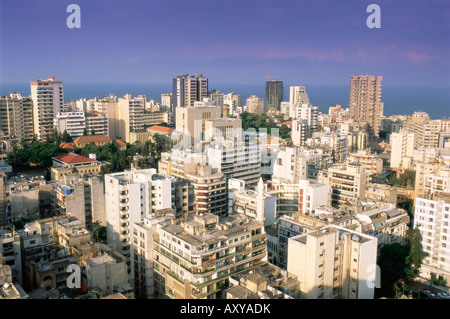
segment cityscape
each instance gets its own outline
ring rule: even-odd
[[[259,70],[251,81],[237,80],[232,92],[217,89],[232,81],[223,73],[194,64],[194,72],[170,71],[159,78],[167,90],[160,93],[114,91],[115,84],[92,97],[90,92],[72,99],[65,82],[76,83],[77,66],[42,67],[48,75],[9,72],[13,57],[7,49],[3,50],[0,96],[0,299],[115,299],[154,300],[263,300],[261,312],[268,311],[268,301],[302,299],[450,299],[450,121],[448,117],[450,73],[448,55],[442,60],[441,72],[436,77],[445,88],[440,111],[425,104],[398,109],[384,99],[383,91],[386,86],[395,87],[392,73],[376,70],[378,60],[356,72],[342,72],[336,82],[331,75],[323,84],[346,86],[346,101],[318,106],[308,88],[321,83],[271,67]],[[77,5],[61,3],[64,32],[76,32],[88,27],[89,18],[78,20],[88,6],[83,0]],[[375,9],[372,23],[367,2],[361,15],[365,32],[377,32],[378,22]],[[213,314],[218,309],[183,306],[178,313]],[[256,82],[259,91],[239,90],[239,86]],[[449,6],[443,5],[442,18],[450,15]],[[448,53],[448,39],[441,52]],[[50,6],[58,6],[52,1],[42,1]],[[99,78],[98,83],[109,85]]]

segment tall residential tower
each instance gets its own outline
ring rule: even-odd
[[[354,120],[360,122],[367,122],[369,127],[369,134],[371,138],[379,136],[379,131],[381,123],[381,117],[383,116],[384,104],[381,100],[381,86],[382,76],[362,75],[355,75],[350,77],[350,88],[349,105],[350,117]]]

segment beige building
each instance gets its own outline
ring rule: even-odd
[[[246,101],[246,105],[245,107],[247,112],[254,114],[261,115],[264,113],[264,99],[259,97],[255,95],[251,95]]]
[[[360,164],[366,170],[367,174],[368,181],[376,183],[384,183],[383,174],[383,161],[377,153],[372,153],[368,150],[360,150],[355,153],[350,153],[347,160],[350,163]]]
[[[398,189],[395,187],[390,186],[386,184],[368,183],[366,186],[365,197],[376,202],[384,202],[396,204],[397,203],[397,199]]]
[[[186,135],[186,137],[191,137],[185,141],[188,143],[194,143],[197,141],[204,140],[205,136],[205,121],[208,120],[221,118],[221,108],[217,106],[207,106],[203,107],[178,107],[176,110],[176,131]]]
[[[222,217],[206,213],[208,214],[198,214],[185,222],[158,224],[157,233],[153,236],[154,254],[155,288],[156,298],[185,299],[213,299],[220,298],[222,291],[226,286],[227,279],[232,275],[246,269],[252,268],[267,260],[266,237],[263,224],[241,215]]]
[[[66,176],[70,175],[74,173],[85,174],[99,174],[101,167],[106,164],[94,159],[73,153],[69,153],[67,154],[60,155],[52,158],[53,164],[50,170],[52,180],[61,180]]]
[[[5,135],[17,138],[19,141],[24,138],[27,143],[31,143],[34,134],[33,121],[33,102],[31,98],[27,97],[23,97],[18,93],[11,93],[9,97],[7,96],[0,98],[0,131]]]
[[[106,226],[106,220],[104,184],[102,176],[73,174],[65,177],[56,183],[52,191],[52,202],[53,212],[59,215],[69,214],[75,217],[84,223],[85,227],[90,228],[93,222],[100,222],[101,226]]]
[[[321,229],[289,238],[289,249],[287,271],[295,275],[300,282],[301,298],[310,299],[373,299],[375,290],[377,250],[377,239],[348,229],[336,226],[326,226]],[[373,283],[372,287],[369,282]]]
[[[331,203],[333,207],[339,207],[348,202],[352,202],[356,197],[360,199],[364,197],[367,183],[367,174],[363,166],[356,164],[349,164],[344,166],[336,165],[328,168],[328,172],[321,171],[325,174],[319,180],[320,183],[321,179],[323,183],[330,183],[332,190]]]
[[[52,135],[54,127],[53,121],[57,114],[63,110],[64,99],[63,88],[63,81],[56,81],[54,76],[44,80],[31,81],[31,96],[33,103],[33,114],[34,132],[40,140],[45,140],[47,134]]]
[[[355,75],[350,77],[350,92],[349,105],[350,117],[357,122],[367,122],[369,125],[369,134],[372,138],[378,136],[384,109],[384,104],[381,100],[381,86],[382,76],[360,75]]]
[[[226,290],[226,299],[299,299],[300,293],[300,283],[296,276],[276,266],[269,263],[264,263],[255,267],[251,270],[247,270],[230,276],[230,285],[231,287]]]

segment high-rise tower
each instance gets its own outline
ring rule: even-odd
[[[381,123],[381,117],[383,116],[384,104],[381,100],[381,86],[382,76],[362,75],[355,75],[350,77],[350,86],[349,105],[350,117],[354,120],[360,122],[367,122],[369,127],[369,134],[371,138],[379,136],[379,131]]]

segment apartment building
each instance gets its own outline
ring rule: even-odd
[[[378,154],[369,152],[366,148],[365,150],[359,150],[358,152],[349,154],[347,160],[349,163],[353,163],[360,164],[366,170],[367,174],[368,181],[375,183],[383,183],[386,177],[383,173],[383,161]]]
[[[87,133],[93,135],[92,132],[96,135],[105,136],[109,136],[109,122],[107,114],[98,111],[94,111],[89,113],[85,112],[85,126]]]
[[[323,178],[319,179],[319,183],[321,180],[325,183],[329,183],[332,189],[331,204],[334,207],[339,207],[348,202],[352,201],[356,198],[362,198],[365,196],[365,192],[367,181],[367,174],[363,166],[356,164],[349,164],[345,166],[337,165],[328,168],[328,172],[324,172]]]
[[[14,92],[9,95],[11,96],[0,97],[0,130],[5,135],[17,138],[20,142],[23,138],[27,143],[31,143],[34,134],[33,121],[33,100],[29,97],[22,97],[18,92]]]
[[[408,214],[405,210],[396,208],[396,205],[383,205],[380,203],[379,207],[360,212],[355,215],[355,217],[360,224],[359,230],[363,233],[377,238],[380,249],[383,245],[397,243],[404,245],[408,243],[406,236],[406,232],[409,228],[410,219]]]
[[[309,99],[308,95],[304,86],[290,86],[290,92],[289,99],[290,111],[288,115],[289,117],[294,118],[296,117],[296,107],[305,104],[309,104]]]
[[[299,187],[299,195],[298,199],[299,207],[299,213],[308,215],[309,214],[313,214],[318,207],[330,204],[331,200],[331,186],[328,184],[318,183],[318,182],[306,179],[301,179],[298,181]]]
[[[384,110],[384,104],[381,100],[381,86],[382,76],[362,75],[355,75],[350,77],[349,109],[350,117],[358,122],[367,122],[369,126],[369,134],[371,138],[379,136],[379,131]]]
[[[261,175],[261,155],[259,147],[257,143],[247,140],[243,141],[239,139],[235,141],[228,140],[226,141],[216,141],[206,144],[204,152],[206,155],[206,161],[212,168],[217,169],[225,175],[226,179],[235,178],[243,180],[250,186],[256,186]]]
[[[176,119],[176,131],[177,131],[185,135],[187,139],[186,142],[189,143],[194,144],[197,142],[205,139],[205,121],[215,119],[221,118],[221,108],[217,106],[212,105],[208,106],[184,107],[179,107],[176,111],[175,115]]]
[[[44,80],[31,81],[31,98],[33,102],[33,122],[34,132],[40,140],[44,140],[47,135],[51,135],[54,129],[54,125],[53,121],[57,114],[63,110],[64,99],[63,86],[63,81],[57,81],[54,76]]]
[[[309,104],[301,104],[295,106],[295,117],[293,117],[302,123],[302,124],[306,125],[306,138],[311,138],[314,132],[318,131],[318,107],[313,105]]]
[[[402,129],[397,133],[392,133],[390,139],[391,148],[390,167],[400,168],[398,167],[410,168],[411,160],[414,154],[414,149],[416,141],[416,134],[411,132],[406,129]]]
[[[324,227],[318,230],[299,235],[289,238],[289,248],[287,271],[295,275],[301,283],[300,287],[301,293],[300,297],[306,299],[373,299],[375,290],[377,247],[377,239],[345,228],[332,225]]]
[[[277,81],[273,80],[271,81],[267,80],[265,84],[265,96],[264,113],[266,113],[270,110],[273,109],[277,111],[281,110],[280,109],[280,104],[283,100],[283,82],[281,81]]]
[[[129,143],[130,140],[130,132],[139,132],[144,130],[144,121],[143,121],[145,106],[147,99],[146,97],[141,95],[136,97],[132,97],[132,95],[128,93],[122,98],[118,98],[117,109],[114,115],[115,122],[113,126],[115,130],[114,135],[114,139],[119,139]],[[109,112],[108,115],[109,118]]]
[[[253,267],[266,261],[267,257],[266,242],[266,236],[263,224],[241,215],[222,217],[207,213],[194,215],[189,221],[174,223],[158,224],[157,231],[153,237],[154,254],[155,290],[157,298],[184,299],[215,299],[220,297],[230,275]]]
[[[269,263],[264,263],[255,267],[251,270],[247,270],[230,276],[230,285],[231,287],[226,290],[226,299],[299,299],[300,291],[300,283],[295,275],[288,273],[287,271]]]
[[[369,183],[366,185],[365,198],[377,202],[383,202],[396,204],[397,202],[398,188],[385,184]]]
[[[170,222],[174,217],[174,215],[168,211],[163,211],[154,216],[146,218],[141,222],[132,224],[132,251],[131,264],[134,271],[134,294],[137,299],[155,299],[155,289],[154,260],[154,253],[153,236],[157,230],[157,224]]]
[[[12,279],[20,285],[23,286],[22,271],[22,252],[20,238],[19,234],[15,230],[8,228],[4,227],[0,227],[0,265],[4,264],[10,267]]]
[[[226,188],[227,180],[224,174],[208,165],[198,164],[193,167],[193,169],[185,173],[185,179],[189,180],[193,186],[195,197],[195,202],[194,204],[196,212],[201,213],[209,213],[220,216],[225,216],[227,213],[227,195]]]
[[[165,93],[161,94],[161,105],[162,107],[166,107],[169,111],[170,112],[172,112],[173,104],[173,93]]]
[[[289,251],[288,246],[290,238],[300,234],[310,232],[331,224],[346,227],[350,227],[354,222],[351,214],[344,211],[338,211],[328,206],[321,206],[316,209],[314,213],[309,215],[298,213],[282,216],[277,221],[277,231],[276,238],[274,243],[275,247],[275,252],[273,258],[273,263],[284,269],[287,269],[288,261],[288,255]]]
[[[296,147],[282,147],[279,151],[273,166],[273,170],[272,179],[273,183],[289,183],[293,184],[297,183],[299,179],[307,179],[307,160],[300,148]]]
[[[424,173],[424,194],[448,193],[450,193],[450,167],[444,168],[445,167],[432,173]]]
[[[110,296],[119,290],[125,295],[133,296],[132,288],[128,281],[126,258],[113,250],[106,252],[103,251],[101,255],[86,259],[81,262],[81,264],[84,268],[86,276],[86,284],[89,290],[100,290],[102,297]]]
[[[172,208],[175,204],[174,191],[174,179],[167,175],[161,174],[157,174],[155,169],[144,169],[146,170],[131,171],[109,174],[105,175],[105,199],[107,230],[108,235],[107,240],[108,246],[116,250],[125,257],[130,258],[131,244],[131,225],[141,222],[144,218],[148,217],[154,212],[159,210]],[[129,263],[130,279],[133,279],[132,269]]]
[[[177,108],[180,108],[194,106],[194,101],[201,101],[205,98],[207,98],[208,90],[208,79],[201,74],[192,76],[187,74],[183,74],[185,75],[180,75],[173,79],[173,114],[177,114]],[[178,126],[177,122],[179,118],[174,116],[175,123],[174,124]]]
[[[54,127],[58,132],[62,134],[66,131],[73,138],[79,137],[84,135],[84,131],[86,128],[85,112],[58,112],[55,117],[53,121]]]
[[[255,95],[251,95],[250,97],[246,99],[246,103],[245,108],[246,112],[252,113],[253,114],[262,115],[264,112],[264,99],[259,97]]]
[[[276,198],[265,193],[265,188],[262,179],[259,180],[256,190],[247,189],[245,181],[231,178],[233,179],[228,180],[228,215],[231,215],[235,213],[243,214],[244,215],[263,222],[266,227],[271,225],[275,222],[276,216]]]
[[[450,197],[449,193],[438,193],[434,195],[432,194],[425,196],[416,197],[414,219],[414,228],[419,229],[422,236],[422,246],[424,251],[428,254],[423,261],[420,271],[422,276],[429,279],[438,278],[445,279],[448,283],[450,280],[450,243],[449,239],[450,229],[449,225],[450,221]]]
[[[51,192],[52,200],[52,209],[55,214],[60,215],[68,215],[76,217],[79,220],[90,230],[93,222],[99,222],[103,226],[107,225],[104,196],[105,197],[103,176],[99,175],[84,175],[74,174],[66,176],[62,180],[57,182]]]

